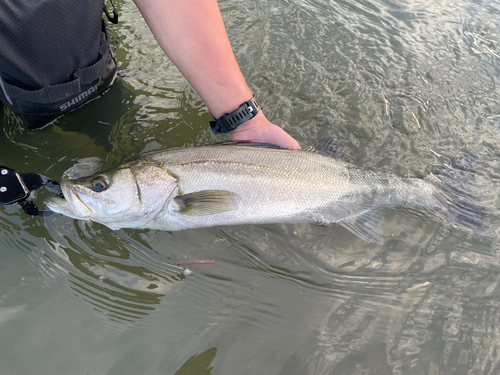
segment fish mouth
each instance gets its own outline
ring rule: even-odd
[[[87,220],[91,218],[93,211],[80,196],[77,190],[69,183],[65,181],[61,181],[61,187],[64,198],[52,197],[47,200],[47,205],[50,210],[73,218]]]

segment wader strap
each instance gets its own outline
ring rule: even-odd
[[[98,60],[93,65],[80,69],[74,73],[74,79],[69,82],[45,87],[38,90],[25,90],[10,84],[4,80],[0,80],[1,84],[1,88],[0,93],[2,93],[10,104],[11,103],[20,100],[40,104],[46,104],[59,102],[64,100],[71,96],[81,92],[81,87],[89,84],[100,78],[104,72],[105,66],[105,58],[108,47],[108,41],[100,45]]]
[[[110,2],[113,8],[113,16],[112,18],[105,4],[104,7],[104,12],[106,15],[109,21],[114,24],[118,24],[118,19],[119,15],[117,10],[116,9],[112,0],[110,0]]]
[[[2,91],[2,93],[6,100],[10,105],[13,105],[13,103],[9,95],[7,94],[4,81],[2,77],[0,77],[0,87]]]

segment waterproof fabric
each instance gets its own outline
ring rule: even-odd
[[[31,128],[43,126],[64,114],[78,107],[105,90],[112,80],[116,71],[116,64],[109,45],[102,16],[104,4],[104,0],[1,0],[0,5],[0,99],[17,114],[21,117],[26,127]]]

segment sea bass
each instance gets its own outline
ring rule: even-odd
[[[289,150],[266,144],[233,142],[190,148],[177,148],[145,155],[136,160],[95,176],[62,181],[61,186],[65,199],[52,197],[48,203],[49,210],[82,220],[90,220],[101,223],[112,229],[127,228],[145,228],[170,231],[226,225],[284,223],[313,223],[323,225],[337,223],[368,242],[382,243],[382,207],[407,206],[433,210],[454,222],[461,222],[460,217],[473,217],[476,204],[469,199],[456,198],[457,192],[419,178],[401,178],[391,174],[384,174],[350,164],[335,138],[326,138],[306,150]],[[465,226],[475,229],[482,225],[475,220],[465,220]]]

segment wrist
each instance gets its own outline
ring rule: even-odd
[[[261,112],[261,108],[254,96],[249,100],[245,101],[234,110],[214,119],[214,121],[210,121],[210,125],[212,129],[215,134],[226,133],[233,131],[243,124],[250,120],[254,118]]]

